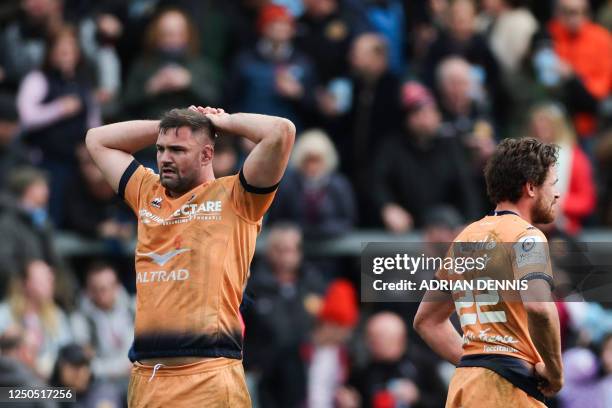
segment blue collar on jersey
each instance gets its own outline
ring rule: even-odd
[[[487,215],[492,216],[499,216],[511,214],[514,215],[519,216],[518,214],[514,212],[509,210],[505,210],[497,211],[493,210]]]

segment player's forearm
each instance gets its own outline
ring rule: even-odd
[[[430,322],[419,322],[415,321],[415,328],[421,337],[433,351],[446,360],[455,365],[459,364],[463,352],[462,345],[462,339],[449,320],[440,323]]]
[[[274,143],[288,137],[295,136],[295,128],[292,122],[284,118],[274,116],[246,113],[237,113],[230,115],[231,119],[224,128],[217,129],[221,132],[228,133],[243,137],[257,144],[261,142]]]
[[[92,146],[97,145],[106,148],[118,150],[131,154],[155,143],[157,139],[159,126],[159,121],[155,120],[136,120],[132,121],[121,122],[90,129],[87,134],[87,142],[88,146]]]
[[[534,345],[542,358],[546,366],[551,373],[561,376],[562,372],[561,347],[560,336],[560,327],[558,314],[554,302],[542,302],[539,310],[528,312],[528,320],[529,332]]]

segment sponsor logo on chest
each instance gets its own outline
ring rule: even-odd
[[[150,210],[142,208],[139,211],[140,221],[145,224],[170,225],[184,223],[192,221],[218,221],[222,219],[222,209],[223,205],[221,200],[210,200],[199,203],[193,203],[189,202],[176,209],[169,217],[164,218],[151,212]]]
[[[201,214],[211,214],[215,213],[220,214],[222,210],[222,205],[220,200],[215,201],[206,201],[200,204],[194,203],[184,205],[175,211],[172,215],[172,217],[195,216]]]

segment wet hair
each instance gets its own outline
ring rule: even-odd
[[[495,152],[488,162],[484,170],[488,196],[493,204],[497,204],[503,201],[509,201],[515,204],[521,198],[523,186],[528,182],[540,187],[544,182],[550,168],[557,162],[558,154],[558,146],[542,142],[533,138],[522,138],[520,139],[504,139],[497,147]]]
[[[208,138],[213,142],[216,140],[216,134],[212,122],[204,115],[190,109],[180,109],[176,108],[164,113],[160,121],[159,127],[160,133],[165,134],[170,129],[177,129],[181,127],[189,127],[194,134],[201,132],[205,133]]]

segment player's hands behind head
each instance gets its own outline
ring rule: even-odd
[[[224,110],[220,108],[206,107],[191,105],[189,109],[200,113],[205,115],[214,114],[221,114],[226,112]]]
[[[561,389],[563,385],[563,378],[562,373],[557,374],[551,373],[543,362],[540,362],[535,365],[535,374],[539,381],[538,389],[541,391],[544,396],[548,398],[552,397],[558,393]]]
[[[225,130],[227,130],[229,126],[231,118],[231,115],[220,108],[206,107],[190,105],[189,109],[200,113],[204,115],[211,120],[214,127],[221,133]]]

